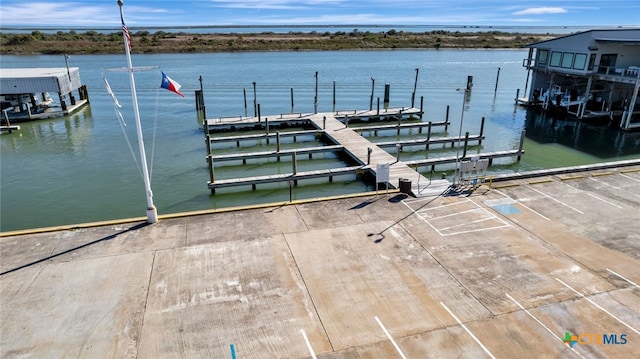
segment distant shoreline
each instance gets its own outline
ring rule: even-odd
[[[198,53],[256,51],[354,50],[415,49],[453,49],[458,48],[473,49],[516,49],[525,48],[528,44],[563,36],[562,34],[541,34],[493,31],[453,31],[439,30],[420,32],[413,32],[393,29],[377,32],[356,30],[313,32],[291,31],[287,33],[265,32],[237,33],[197,33],[136,30],[130,30],[132,53]],[[123,40],[121,31],[106,33],[90,30],[83,33],[74,31],[50,33],[35,31],[28,33],[1,33],[0,42],[0,53],[4,55],[71,54],[110,54],[122,52]]]

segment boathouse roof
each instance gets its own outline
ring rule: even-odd
[[[77,89],[81,86],[79,71],[79,67],[71,67],[69,68],[9,68],[0,69],[0,94],[4,95],[13,94],[23,94],[49,92],[65,94]]]
[[[562,36],[554,39],[537,42],[527,45],[530,48],[537,48],[542,47],[541,45],[553,47],[564,47],[564,43],[573,45],[572,47],[578,44],[584,44],[586,48],[591,42],[612,42],[630,45],[640,45],[640,28],[635,29],[610,29],[590,30]]]

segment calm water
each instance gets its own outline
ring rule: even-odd
[[[158,66],[184,87],[185,99],[160,88],[160,70],[135,73],[155,201],[160,214],[247,204],[289,200],[289,189],[286,184],[262,186],[255,192],[247,188],[225,189],[212,196],[206,186],[208,178],[203,133],[195,114],[193,92],[200,87],[201,75],[209,118],[245,115],[243,89],[247,92],[248,114],[253,115],[253,83],[264,116],[313,111],[315,72],[319,74],[319,111],[333,111],[333,84],[335,80],[338,109],[368,109],[373,82],[375,97],[383,95],[385,83],[391,83],[391,106],[409,106],[417,67],[419,71],[416,105],[424,95],[425,121],[442,121],[449,104],[451,125],[448,135],[457,135],[462,118],[462,131],[478,132],[481,118],[486,116],[485,143],[470,150],[484,152],[517,148],[522,129],[527,128],[526,154],[521,162],[505,159],[492,168],[494,174],[634,158],[640,155],[640,132],[627,133],[561,119],[542,118],[513,105],[516,90],[524,88],[526,73],[521,65],[528,52],[519,50],[417,50],[409,51],[273,52],[242,53],[137,55],[133,57],[134,66]],[[111,99],[106,92],[102,76],[107,78],[120,102],[127,125],[123,130],[135,151],[136,144],[127,73],[109,72],[104,69],[126,66],[124,55],[76,55],[69,58],[70,66],[79,67],[83,83],[88,85],[92,105],[70,117],[23,123],[20,131],[0,136],[1,212],[0,230],[4,231],[145,215],[146,204],[141,176],[116,117]],[[324,180],[304,182],[292,191],[295,199],[364,191],[372,188],[349,175],[329,184]],[[291,172],[291,162],[251,163],[244,167],[237,164],[215,169],[217,178]],[[25,67],[65,67],[64,56],[2,56],[2,68]],[[299,170],[345,166],[343,159],[328,155],[313,161],[300,161]],[[434,147],[430,152],[403,152],[402,159],[455,155],[455,149]],[[466,99],[457,89],[465,87],[468,75],[473,76],[473,90]],[[266,143],[256,143],[252,151],[266,149]],[[291,87],[294,91],[295,107],[291,108]],[[451,175],[451,167],[437,170]],[[222,148],[218,151],[235,151],[235,148]],[[300,142],[286,146],[309,145]],[[499,68],[498,88],[494,93]]]

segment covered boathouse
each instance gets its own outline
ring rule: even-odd
[[[89,102],[87,87],[81,83],[79,70],[76,66],[69,68],[6,68],[0,69],[0,92],[2,104],[3,120],[20,121],[27,121],[67,115],[81,108]]]
[[[524,105],[538,106],[548,111],[562,111],[581,119],[587,119],[597,117],[608,117],[612,120],[620,121],[620,127],[624,129],[640,128],[640,104],[638,104],[638,95],[640,84],[640,29],[603,29],[586,31],[528,45],[529,51],[528,58],[523,60],[523,66],[528,70],[527,83],[531,75],[531,86],[527,97],[517,98],[517,102]]]

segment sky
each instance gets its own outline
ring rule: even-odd
[[[185,26],[264,25],[440,25],[501,26],[640,26],[640,0],[537,0],[533,1],[505,0],[297,0],[124,0],[124,12],[127,26],[132,29],[136,27]],[[117,0],[60,1],[0,0],[0,27],[20,26],[29,27],[119,27],[120,21]]]

